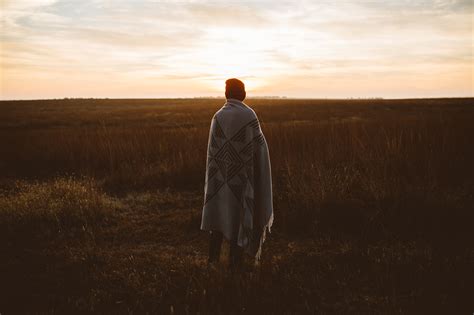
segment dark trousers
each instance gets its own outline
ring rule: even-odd
[[[209,257],[208,262],[218,262],[220,258],[221,246],[222,248],[223,234],[219,231],[210,231],[209,253]],[[230,243],[230,258],[229,265],[232,270],[241,266],[242,262],[243,251],[242,248],[237,245],[237,240],[231,240]]]

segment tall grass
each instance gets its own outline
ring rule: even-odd
[[[264,250],[263,264],[257,271],[230,278],[219,269],[216,273],[203,271],[206,249],[204,235],[198,231],[205,166],[208,130],[211,117],[224,100],[208,100],[68,100],[25,102],[0,102],[0,247],[6,258],[0,272],[4,291],[0,300],[0,311],[70,313],[78,312],[238,313],[242,312],[299,313],[446,312],[469,311],[472,285],[468,275],[472,268],[474,205],[474,109],[467,99],[372,101],[314,100],[248,100],[259,116],[270,150],[274,192],[275,226]]]
[[[10,191],[0,194],[0,236],[3,245],[13,248],[33,248],[49,242],[61,241],[74,239],[79,242],[86,237],[93,236],[94,230],[110,219],[117,204],[103,193],[99,191],[95,184],[84,179],[80,180],[68,178],[61,178],[48,182],[36,183],[16,182]]]
[[[323,231],[339,234],[357,235],[363,238],[392,237],[404,239],[432,239],[444,234],[459,241],[468,236],[466,223],[473,218],[471,209],[474,181],[474,145],[470,134],[474,134],[474,110],[466,99],[439,99],[435,100],[366,101],[248,100],[259,116],[270,150],[274,183],[276,216],[280,219],[276,228],[294,235]],[[39,179],[63,175],[92,177],[107,191],[114,193],[168,187],[173,189],[202,190],[209,123],[213,113],[223,104],[222,100],[70,100],[66,101],[3,102],[0,109],[6,118],[0,121],[3,154],[0,166],[3,179],[30,178]]]

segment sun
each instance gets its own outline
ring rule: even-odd
[[[213,29],[208,32],[208,36],[205,44],[194,52],[194,57],[196,61],[196,66],[200,72],[208,74],[205,79],[211,89],[217,92],[222,90],[226,79],[235,77],[242,80],[246,85],[246,89],[251,93],[257,90],[265,84],[265,78],[268,74],[267,71],[271,66],[271,61],[266,58],[265,52],[268,48],[263,32],[256,32],[248,29],[236,28],[228,28],[226,29]]]

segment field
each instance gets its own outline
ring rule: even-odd
[[[0,313],[157,313],[161,314],[212,313],[419,313],[470,314],[474,309],[474,237],[474,108],[472,99],[380,100],[331,100],[251,99],[245,101],[256,111],[269,146],[273,179],[275,224],[264,246],[261,264],[253,268],[250,259],[244,272],[228,275],[225,259],[217,268],[208,269],[206,262],[208,235],[199,230],[202,203],[207,141],[212,114],[223,105],[224,99],[162,99],[158,100],[68,99],[43,101],[2,101],[0,107]]]

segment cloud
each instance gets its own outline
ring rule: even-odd
[[[56,2],[58,0],[37,0],[33,1],[29,0],[2,0],[0,4],[0,7],[4,10],[23,10],[35,8],[50,5]]]
[[[103,84],[104,76],[113,77],[124,86],[133,86],[138,95],[142,78],[173,90],[173,85],[186,83],[201,88],[216,86],[221,89],[220,81],[227,76],[239,76],[254,82],[257,87],[278,90],[279,77],[293,78],[298,82],[304,79],[320,84],[326,80],[348,84],[348,78],[356,77],[362,73],[371,78],[380,77],[400,80],[404,74],[447,73],[450,78],[466,78],[466,73],[472,72],[472,0],[400,0],[376,1],[356,0],[334,1],[225,1],[221,0],[205,1],[72,0],[3,0],[1,4],[0,57],[3,82],[8,81],[9,95],[14,95],[14,82],[21,82],[33,77],[41,77],[45,83],[68,85],[82,81],[84,94],[94,83]],[[305,83],[301,85],[308,95],[318,90]],[[294,92],[303,93],[302,89],[290,84]],[[150,85],[143,85],[143,93],[149,93]],[[470,82],[458,82],[459,86],[464,86]],[[210,94],[215,87],[202,92]],[[212,84],[196,85],[198,81]]]

